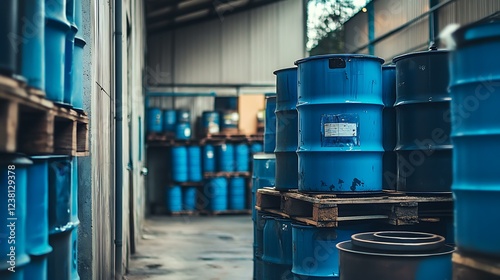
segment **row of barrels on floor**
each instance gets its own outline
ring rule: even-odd
[[[216,178],[207,179],[205,184],[201,187],[189,186],[181,186],[175,185],[166,187],[166,202],[165,204],[167,212],[173,213],[183,211],[193,211],[202,210],[213,211],[242,210],[249,209],[247,202],[247,182],[246,178],[240,177],[224,178],[226,177],[214,177]]]
[[[0,74],[26,80],[28,86],[45,92],[48,100],[71,106],[76,109],[83,109],[83,71],[84,47],[86,43],[83,38],[82,26],[82,5],[80,0],[62,0],[58,1],[40,0],[28,0],[24,1],[1,1],[0,6],[1,13],[0,20],[0,37],[3,42],[13,42],[0,44]]]
[[[171,147],[172,171],[172,178],[174,182],[199,182],[203,180],[203,173],[208,172],[250,172],[251,168],[250,155],[262,151],[262,143],[253,143],[250,145],[246,143],[222,143],[217,145],[207,144],[203,145],[175,146]]]
[[[35,156],[28,158],[23,156],[3,154],[0,160],[0,183],[5,187],[1,188],[1,203],[0,219],[7,224],[0,227],[0,278],[7,280],[57,279],[66,280],[78,280],[77,251],[78,229],[79,222],[78,215],[78,172],[77,159],[66,156]]]

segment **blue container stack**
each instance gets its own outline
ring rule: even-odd
[[[234,153],[234,145],[230,143],[227,143],[216,146],[215,146],[217,158],[216,162],[217,164],[217,171],[224,172],[232,172],[235,170]]]
[[[498,207],[500,199],[500,174],[498,166],[500,155],[500,97],[498,93],[500,89],[500,57],[498,53],[500,46],[500,16],[496,14],[490,18],[462,27],[453,34],[457,47],[450,55],[450,92],[452,100],[451,105],[453,153],[453,182],[452,189],[454,197],[455,217],[455,235],[457,248],[461,253],[481,257],[487,257],[497,263],[500,258],[500,212]],[[477,274],[469,279],[497,279],[491,275],[487,278],[482,278]]]
[[[220,113],[221,117],[221,119],[220,130],[224,132],[224,131],[229,132],[233,132],[238,130],[239,119],[239,115],[237,111],[230,110],[232,111],[224,111]]]
[[[395,149],[397,156],[397,175],[396,182],[398,191],[412,193],[450,192],[452,176],[452,145],[450,136],[451,124],[446,114],[450,109],[450,97],[447,89],[449,81],[448,58],[448,51],[432,49],[428,51],[406,54],[394,58],[393,61],[396,65],[396,101],[394,105],[397,119],[397,143]]]
[[[249,148],[247,144],[245,143],[238,143],[240,144],[235,144],[235,153],[234,158],[235,156],[235,171],[238,172],[248,172],[250,169],[250,164],[249,166],[250,161],[249,154]]]
[[[264,261],[263,266],[263,279],[294,279],[292,272],[292,228],[291,221],[287,219],[278,218],[270,216],[265,216],[265,225],[263,231],[263,251],[262,260]]]
[[[283,190],[296,189],[298,182],[298,160],[296,152],[298,144],[298,114],[296,109],[297,97],[297,67],[275,71],[276,79],[276,144],[275,152],[276,158],[276,184],[275,188],[278,190]]]
[[[51,100],[57,103],[64,103],[65,91],[65,69],[66,47],[66,35],[71,29],[66,17],[66,1],[55,1],[45,0],[45,16],[46,20],[45,29],[45,73],[46,97]]]
[[[191,126],[190,122],[191,120],[190,112],[187,110],[182,109],[176,111],[176,117],[177,121],[175,133],[175,138],[181,140],[188,140],[190,139],[192,134]]]
[[[174,182],[187,182],[189,177],[188,172],[188,152],[186,146],[173,146],[171,150],[172,160],[172,178]]]
[[[177,116],[177,112],[174,110],[164,110],[163,113],[163,131],[169,133],[175,133],[176,131]]]
[[[48,156],[39,156],[37,157],[30,157],[34,164],[28,168],[28,189],[26,227],[27,230],[26,243],[31,260],[24,272],[24,279],[34,279],[47,280],[47,256],[52,250],[49,244],[48,200],[49,182]]]
[[[163,126],[163,118],[161,109],[157,108],[149,108],[148,111],[148,117],[147,128],[148,132],[154,132],[158,133],[162,132]]]
[[[275,154],[270,154],[261,153],[253,155],[253,163],[252,186],[252,215],[254,222],[256,219],[256,215],[257,211],[254,207],[256,200],[256,194],[258,189],[265,187],[270,187],[274,186],[275,182]]]
[[[166,189],[166,208],[168,212],[178,212],[182,210],[183,208],[182,192],[181,187],[176,185],[171,187],[169,185]]]
[[[220,131],[220,120],[219,113],[214,111],[206,111],[202,113],[202,124],[203,132],[205,135],[219,133]]]
[[[216,171],[215,152],[214,146],[210,144],[206,144],[203,148],[203,172],[214,172]]]
[[[30,260],[29,254],[31,248],[27,248],[27,241],[31,239],[31,234],[28,238],[26,235],[26,228],[27,202],[28,166],[32,164],[32,161],[24,157],[4,154],[0,158],[0,183],[4,187],[0,188],[0,193],[5,202],[5,208],[0,213],[0,219],[6,223],[5,225],[0,227],[0,278],[10,280],[23,279],[24,268],[29,264]],[[15,250],[11,251],[11,246],[15,246]],[[9,270],[14,269],[15,273]],[[15,201],[7,200],[11,198]]]
[[[384,106],[383,113],[383,145],[384,149],[383,162],[383,179],[382,183],[383,189],[390,190],[396,190],[396,173],[397,169],[396,164],[397,160],[394,150],[396,143],[396,114],[393,106],[396,98],[396,69],[394,65],[382,67],[382,90]]]
[[[73,229],[72,216],[72,162],[69,156],[54,156],[49,159],[49,243],[53,250],[48,256],[48,279],[71,279],[71,275],[72,267],[71,263],[72,259],[72,233]]]
[[[254,154],[263,152],[263,144],[258,142],[253,142],[250,146],[251,154]]]
[[[187,147],[188,171],[188,181],[193,182],[198,182],[202,181],[203,177],[202,176],[202,169],[201,150],[200,146],[194,145]]]
[[[264,153],[273,153],[275,149],[276,145],[276,117],[275,113],[276,105],[276,96],[267,96],[266,99],[265,121],[264,134]]]
[[[183,201],[182,205],[182,209],[188,211],[192,211],[196,209],[197,189],[196,187],[184,187],[182,190],[182,201]]]
[[[234,210],[241,210],[246,209],[245,201],[246,187],[245,178],[239,177],[234,177],[229,179],[229,185],[228,189],[229,201],[228,205],[229,209]]]
[[[72,88],[73,92],[72,96],[73,100],[72,105],[74,109],[83,109],[83,62],[84,48],[86,44],[85,40],[77,33],[74,40],[72,67],[71,74],[72,72]],[[82,29],[82,7],[81,0],[74,0],[74,5],[75,9],[74,20],[76,27]]]
[[[207,184],[204,189],[204,193],[206,200],[206,209],[213,211],[224,211],[228,209],[228,184],[226,178],[222,177],[217,177],[209,180]]]
[[[298,189],[302,192],[348,192],[381,191],[383,146],[382,145],[382,82],[381,67],[383,60],[377,57],[364,55],[326,55],[310,57],[297,61],[298,69],[298,101],[297,106],[299,123],[298,154],[298,170],[299,174]]]

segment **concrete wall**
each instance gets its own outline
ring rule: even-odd
[[[143,98],[142,75],[144,67],[144,54],[145,38],[142,0],[131,0],[123,1],[123,35],[122,39],[123,51],[123,95],[124,101],[121,108],[124,117],[123,130],[123,151],[115,151],[115,67],[114,18],[113,1],[82,0],[83,10],[83,25],[80,29],[86,42],[84,61],[84,108],[90,115],[90,156],[79,159],[79,216],[81,223],[79,233],[79,272],[81,279],[113,279],[115,275],[115,204],[116,200],[115,187],[115,168],[123,169],[123,255],[122,264],[125,268],[134,242],[140,234],[139,230],[144,216],[144,187],[140,170],[144,153],[143,149],[142,138],[128,136],[141,135],[139,130],[143,127]],[[124,161],[123,166],[115,166],[115,153],[122,153]]]

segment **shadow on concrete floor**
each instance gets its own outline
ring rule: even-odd
[[[253,232],[251,216],[246,215],[242,216],[214,216],[170,217],[159,216],[149,218],[146,222],[142,237],[138,244],[136,254],[132,256],[126,280],[197,280],[201,279],[212,280],[243,280],[252,279],[253,266],[252,259],[252,252]]]

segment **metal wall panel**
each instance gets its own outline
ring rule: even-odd
[[[453,23],[457,23],[462,25],[467,24],[472,22],[483,18],[496,12],[500,11],[500,1],[496,0],[456,0],[454,3],[450,4],[443,8],[439,10],[438,16],[439,22],[439,30],[443,29],[449,24]],[[446,0],[442,0],[439,2],[443,2]]]
[[[375,17],[374,21],[375,27],[374,29],[376,38],[394,29],[419,16],[429,10],[429,1],[419,0],[421,1],[414,1],[406,0],[408,1],[394,0],[374,0]]]
[[[347,21],[344,26],[345,30],[345,48],[347,53],[352,52],[358,48],[368,43],[368,18],[367,13],[360,12]]]
[[[305,52],[303,6],[302,0],[288,0],[271,4],[252,10],[189,26],[176,30],[173,37],[170,31],[148,38],[148,70],[160,61],[160,68],[163,73],[171,72],[169,78],[161,78],[161,83],[166,84],[174,83],[181,84],[274,84],[275,78],[272,72],[277,69],[293,65],[293,61],[302,57]],[[173,39],[176,50],[168,49]]]

